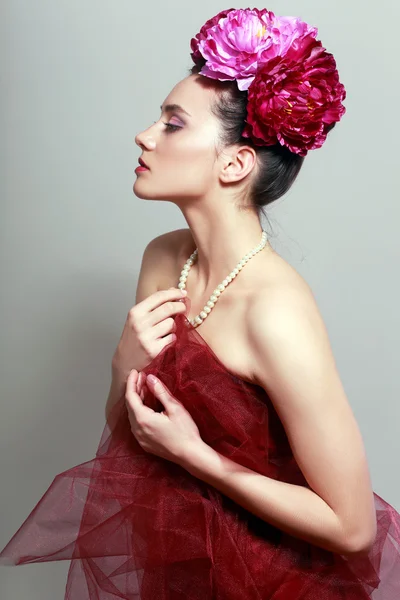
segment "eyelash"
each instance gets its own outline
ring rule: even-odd
[[[162,123],[166,126],[167,130],[167,131],[172,132],[176,131],[180,129],[182,129],[182,127],[173,125],[169,123],[164,123],[166,122]],[[155,121],[154,123],[156,123]]]
[[[183,128],[179,127],[181,126],[176,126],[168,123],[164,123],[165,127],[166,125],[167,130],[171,132],[176,131]]]

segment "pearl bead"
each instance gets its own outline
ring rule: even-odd
[[[261,239],[261,243],[244,256],[242,259],[231,272],[215,289],[200,313],[190,321],[192,326],[196,327],[202,323],[208,316],[218,300],[220,295],[248,262],[249,260],[265,247],[267,240],[267,234],[263,229]],[[178,289],[185,289],[188,275],[191,267],[197,258],[198,252],[197,247],[186,262],[181,272],[178,285]]]

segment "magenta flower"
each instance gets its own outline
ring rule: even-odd
[[[286,52],[295,40],[311,34],[316,37],[317,29],[295,17],[276,17],[272,11],[255,9],[231,9],[222,12],[212,19],[206,22],[197,36],[191,40],[192,56],[195,63],[203,58],[207,61],[200,73],[210,78],[222,80],[237,80],[239,90],[247,90],[254,79],[260,60],[264,61]]]
[[[321,147],[333,123],[340,120],[345,112],[342,102],[346,96],[344,86],[340,83],[335,61],[316,38],[319,31],[296,17],[278,16],[266,9],[248,8],[222,11],[206,22],[197,35],[191,41],[192,57],[195,63],[203,64],[199,74],[222,81],[235,80],[240,91],[248,91],[247,116],[243,136],[251,138],[256,145],[270,145],[278,143],[286,146],[293,152],[305,156],[309,150]]]
[[[198,42],[198,52],[207,62],[200,72],[203,76],[224,81],[237,79],[239,90],[247,90],[254,78],[257,70],[258,56],[260,52],[269,48],[273,42],[268,32],[271,24],[270,12],[266,9],[260,10],[256,9],[230,9],[223,18],[219,18],[217,22],[206,30],[202,28],[203,32]],[[196,41],[192,41],[192,49],[196,50]]]
[[[325,140],[331,124],[340,120],[346,110],[342,103],[346,96],[344,86],[340,83],[334,57],[323,48],[321,42],[315,40],[312,33],[305,37],[298,39],[288,50],[284,56],[278,56],[266,62],[260,68],[249,90],[246,125],[243,133],[243,137],[250,137],[256,145],[271,145],[278,142],[288,147],[293,152],[305,157],[309,150],[321,147]]]
[[[208,20],[203,26],[198,34],[193,38],[192,38],[190,43],[192,52],[191,55],[193,62],[197,63],[202,61],[203,57],[199,50],[199,41],[207,38],[208,32],[212,27],[218,24],[219,20],[227,16],[227,14],[235,9],[232,8],[227,10],[222,11],[215,16]]]
[[[280,16],[270,13],[270,27],[269,34],[273,42],[268,50],[264,50],[259,57],[259,61],[263,62],[276,56],[283,56],[289,49],[297,44],[299,40],[307,36],[311,36],[316,39],[318,32],[316,27],[311,26],[297,17],[287,16]]]

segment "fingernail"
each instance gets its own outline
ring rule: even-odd
[[[156,384],[157,378],[155,376],[150,374],[150,375],[147,376],[147,380],[154,384],[155,382]]]

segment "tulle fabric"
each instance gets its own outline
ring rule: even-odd
[[[95,458],[57,475],[43,496],[0,554],[0,563],[15,565],[63,560],[71,561],[63,600],[268,600],[363,600],[400,600],[400,513],[375,493],[378,532],[372,551],[349,557],[328,551],[285,533],[255,516],[181,467],[144,451],[131,433],[125,402],[121,400],[115,407],[103,432]],[[235,375],[226,368],[183,313],[175,318],[178,340],[166,347],[143,372],[156,374],[192,415],[205,442],[224,456],[270,478],[309,487],[294,459],[285,431],[264,389]],[[155,410],[164,410],[158,400],[148,391],[144,401]]]

